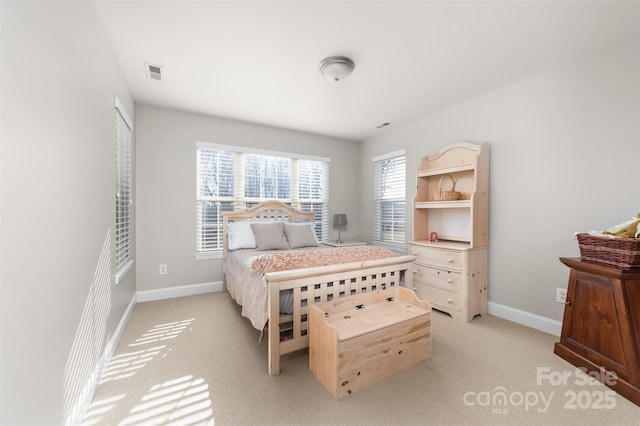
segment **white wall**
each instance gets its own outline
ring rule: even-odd
[[[220,261],[195,261],[195,140],[206,141],[331,157],[330,213],[347,212],[351,221],[343,237],[371,240],[371,156],[404,147],[408,150],[408,198],[413,198],[418,158],[457,140],[491,143],[490,301],[560,321],[563,307],[554,303],[555,287],[565,287],[568,271],[557,258],[579,254],[573,231],[606,228],[640,211],[640,152],[638,39],[536,76],[439,113],[393,128],[364,144],[140,105],[136,110],[92,2],[1,2],[2,49],[1,206],[1,389],[0,424],[63,424],[113,337],[136,291],[222,280]],[[114,173],[114,94],[121,98],[135,122],[137,244],[134,268],[118,286],[113,285]],[[169,264],[169,275],[158,276],[159,263]],[[105,283],[100,268],[106,265],[108,278]]]
[[[562,321],[563,305],[555,303],[555,288],[567,286],[568,269],[558,261],[558,257],[574,257],[579,255],[578,245],[572,234],[577,231],[602,230],[635,216],[640,210],[640,131],[639,40],[635,38],[625,43],[581,59],[416,121],[392,128],[384,134],[362,143],[362,205],[371,204],[371,157],[406,146],[408,162],[408,199],[414,200],[416,170],[421,157],[438,151],[447,144],[462,140],[478,143],[487,141],[491,144],[490,201],[489,299],[494,306],[503,305],[557,321]],[[363,208],[362,227],[369,229],[373,219],[370,210]]]
[[[2,138],[1,333],[1,424],[11,425],[64,424],[87,384],[135,293],[135,266],[118,286],[112,284],[113,265],[115,174],[115,113],[112,97],[118,96],[134,119],[134,104],[92,2],[1,2],[2,68]]]
[[[200,141],[327,157],[331,159],[330,172],[330,200],[329,213],[345,212],[352,220],[343,234],[345,238],[358,238],[360,231],[357,219],[361,213],[357,194],[359,190],[359,143],[355,142],[179,111],[138,104],[136,113],[137,121],[137,176],[137,287],[139,291],[159,290],[171,287],[223,281],[221,259],[195,260],[196,244],[196,157],[195,141]],[[168,275],[159,276],[159,264],[167,264]],[[331,229],[329,238],[336,239],[338,233]]]

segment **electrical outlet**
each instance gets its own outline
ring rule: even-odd
[[[566,289],[562,288],[557,288],[556,291],[556,302],[561,303],[566,303],[567,291]]]
[[[162,275],[166,275],[168,273],[167,270],[167,265],[165,264],[160,264],[159,267],[159,274]]]

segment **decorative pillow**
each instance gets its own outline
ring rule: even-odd
[[[289,249],[290,247],[288,242],[284,233],[284,222],[275,222],[271,223],[250,223],[254,234],[258,250],[274,250]]]
[[[251,222],[243,221],[236,222],[228,222],[228,250],[247,249],[256,249],[256,242],[253,231],[251,227]]]
[[[310,222],[293,223],[285,222],[284,225],[284,233],[291,248],[296,248],[318,246],[319,242],[316,237],[315,232],[315,227],[314,223]]]

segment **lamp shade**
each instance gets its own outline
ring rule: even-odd
[[[345,214],[334,214],[333,219],[333,225],[336,226],[342,226],[347,225],[347,215]]]

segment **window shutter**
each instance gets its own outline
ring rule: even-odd
[[[405,252],[406,234],[406,157],[403,150],[386,156],[379,157],[374,159],[374,198],[375,202],[374,213],[374,244],[385,246],[396,251]]]
[[[131,248],[131,207],[132,203],[131,182],[131,157],[132,123],[118,98],[115,98],[116,117],[116,193],[115,208],[116,212],[115,241],[115,256],[116,282],[117,284],[132,264]]]
[[[235,162],[234,152],[197,148],[197,155],[198,172],[197,187],[197,251],[205,251],[222,247],[222,223],[221,212],[233,210],[233,199],[236,187],[235,186],[236,176],[234,172]]]
[[[326,162],[313,161],[303,159],[297,160],[296,175],[297,184],[294,199],[294,206],[303,211],[315,211],[316,235],[320,241],[327,241],[329,233],[328,207],[329,191],[329,164]]]
[[[243,211],[264,200],[276,199],[289,204],[294,208],[304,211],[315,211],[316,234],[321,242],[328,238],[328,187],[329,159],[302,156],[231,146],[197,142],[197,251],[196,258],[201,259],[219,257],[223,246],[221,211]]]
[[[244,169],[245,189],[244,196],[247,200],[256,199],[277,199],[288,202],[291,198],[291,159],[267,155],[251,154],[245,154],[245,165]]]

